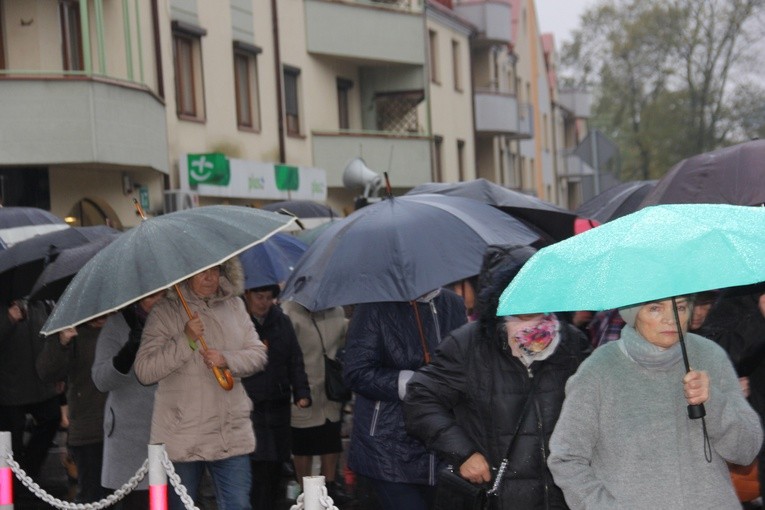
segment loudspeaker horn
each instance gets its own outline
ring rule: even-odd
[[[376,196],[383,184],[382,177],[367,166],[362,158],[356,157],[347,164],[343,173],[342,179],[345,187],[351,189],[360,188],[364,189],[363,197]]]

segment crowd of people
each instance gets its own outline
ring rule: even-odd
[[[14,455],[28,475],[37,477],[67,405],[68,447],[78,471],[77,503],[95,502],[126,483],[147,457],[147,444],[162,443],[191,500],[198,497],[202,475],[209,474],[219,509],[276,509],[285,492],[284,479],[324,475],[329,494],[340,507],[376,510],[430,510],[437,498],[439,471],[448,467],[473,484],[490,484],[499,472],[495,509],[738,508],[742,505],[730,478],[730,465],[750,465],[762,456],[762,418],[765,411],[765,284],[664,299],[613,310],[495,316],[500,295],[536,250],[527,246],[489,246],[478,277],[427,293],[410,302],[378,302],[312,312],[295,301],[279,302],[279,282],[246,289],[244,270],[236,257],[191,276],[176,287],[150,295],[118,312],[42,339],[38,333],[53,304],[49,302],[13,302],[0,312],[0,430],[11,431]],[[352,423],[346,466],[341,470],[343,412],[350,404],[329,399],[325,386],[325,357],[342,359],[345,383],[353,390]],[[148,508],[147,479],[118,505],[127,510]],[[682,371],[681,333],[695,366]],[[705,420],[689,420],[686,406],[705,406]],[[183,499],[170,490],[169,508],[184,509]]]

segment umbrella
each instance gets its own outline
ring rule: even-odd
[[[547,202],[536,197],[512,190],[481,178],[475,180],[460,182],[454,184],[444,183],[425,183],[417,186],[410,190],[406,195],[414,195],[426,193],[432,193],[469,198],[497,207],[521,220],[546,236],[549,241],[556,241],[568,238],[575,233],[575,222],[577,214]]]
[[[307,248],[307,245],[292,235],[279,233],[272,236],[263,242],[252,247],[241,253],[239,257],[245,272],[245,288],[250,289],[275,284],[280,284],[285,281]]]
[[[121,236],[99,252],[78,272],[62,295],[42,329],[41,334],[48,335],[85,322],[101,315],[118,310],[131,303],[160,290],[172,286],[201,271],[219,264],[263,240],[292,223],[293,218],[262,210],[238,206],[206,206],[171,213],[146,220]]]
[[[389,198],[365,207],[332,224],[310,246],[286,282],[282,297],[297,301],[313,312],[341,305],[383,301],[409,301],[443,285],[478,274],[485,249],[489,244],[531,244],[539,237],[521,222],[485,204],[465,198],[423,194]]]
[[[765,281],[765,208],[712,204],[674,204],[648,207],[607,223],[569,239],[541,249],[524,266],[502,295],[497,315],[508,315],[541,312],[611,309],[674,296]]]
[[[327,205],[309,200],[288,200],[263,205],[262,209],[275,212],[279,212],[284,210],[299,218],[338,218],[342,215]]]
[[[115,233],[112,235],[108,235],[80,246],[64,249],[57,255],[53,261],[47,264],[35,283],[30,293],[30,300],[43,300],[48,299],[57,300],[75,275],[93,256],[117,238],[121,233]]]
[[[765,203],[765,169],[762,162],[765,158],[765,140],[754,140],[687,158],[671,168],[665,176],[658,181],[654,190],[643,201],[642,206],[675,203],[717,203],[741,205],[759,205]]]
[[[297,238],[305,244],[308,245],[312,244],[327,228],[331,227],[334,222],[339,220],[333,220],[321,224],[315,227],[302,230],[298,230],[290,233]]]
[[[32,237],[0,252],[0,301],[7,302],[13,299],[27,296],[47,263],[55,259],[61,250],[85,244],[103,237],[117,235],[118,231],[110,227],[109,226],[72,227]]]
[[[551,246],[542,249],[529,259],[500,297],[497,316],[539,312],[609,309],[672,297],[680,295],[765,281],[765,208],[715,204],[677,204],[648,207]],[[676,307],[675,315],[686,371],[690,368]],[[689,406],[689,416],[696,419],[704,416],[703,406]]]
[[[642,201],[654,188],[657,180],[646,180],[644,181],[631,181],[622,183],[612,187],[593,197],[582,204],[576,210],[577,215],[593,219],[602,223],[607,222],[638,210]]]
[[[16,243],[37,235],[69,228],[69,225],[58,217],[45,210],[32,207],[0,207],[0,250],[7,248]]]

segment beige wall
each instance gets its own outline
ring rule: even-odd
[[[457,140],[465,141],[463,158],[464,164],[464,179],[469,180],[475,178],[474,126],[473,117],[473,98],[470,71],[470,44],[466,27],[455,28],[447,24],[443,24],[429,16],[427,20],[427,32],[435,31],[438,47],[436,52],[437,60],[436,65],[439,70],[439,83],[429,82],[431,133],[442,136],[442,166],[441,177],[444,182],[454,182],[459,181]],[[455,89],[453,49],[452,42],[457,41],[459,53],[458,63],[460,90]]]

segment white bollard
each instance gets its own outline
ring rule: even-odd
[[[149,496],[150,510],[167,510],[168,506],[167,479],[167,474],[163,465],[163,461],[165,448],[164,444],[150,444],[148,447],[148,455],[149,463],[148,467],[149,483]]]
[[[14,508],[13,497],[13,474],[10,466],[6,459],[12,451],[12,437],[10,432],[3,430],[0,434],[0,510],[11,510]]]
[[[325,510],[320,501],[320,497],[322,494],[322,489],[325,485],[325,476],[308,476],[303,478],[303,495],[304,510]]]

